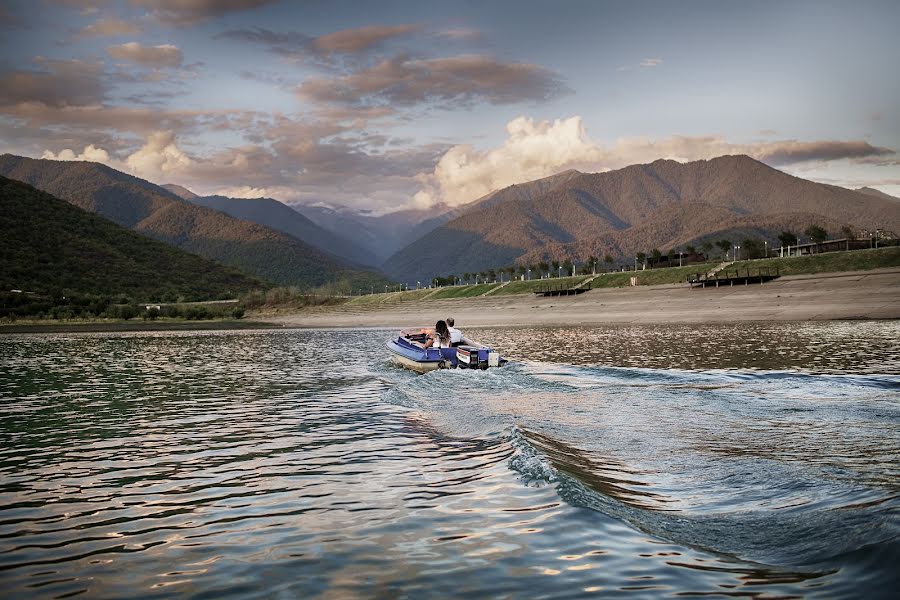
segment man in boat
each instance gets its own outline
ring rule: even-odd
[[[461,344],[463,340],[463,336],[460,330],[454,327],[455,322],[453,317],[448,317],[446,321],[450,334],[451,346],[457,346]]]

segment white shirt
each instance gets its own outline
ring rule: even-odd
[[[451,344],[460,343],[462,339],[462,332],[454,327],[449,327],[450,337]]]
[[[441,338],[435,334],[435,336],[433,339],[431,347],[436,348],[449,348],[451,344],[447,344],[442,342]],[[451,339],[452,341],[452,336]]]

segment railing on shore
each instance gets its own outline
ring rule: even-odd
[[[691,274],[686,278],[691,287],[701,287],[727,285],[732,286],[736,283],[747,285],[751,283],[763,283],[779,277],[780,273],[778,267],[763,267],[751,268],[727,268],[711,273],[699,273]]]

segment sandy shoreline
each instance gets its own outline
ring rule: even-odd
[[[289,327],[399,327],[432,323],[452,315],[460,326],[559,325],[625,323],[704,323],[750,321],[786,321],[876,319],[900,319],[900,267],[870,271],[789,276],[761,285],[692,289],[685,284],[592,290],[577,296],[548,298],[529,295],[450,299],[396,303],[383,305],[318,307],[291,314],[264,314],[251,316],[256,320]]]

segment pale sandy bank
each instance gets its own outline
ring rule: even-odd
[[[438,319],[453,315],[460,326],[561,325],[620,323],[701,323],[747,321],[783,321],[861,319],[900,319],[900,267],[870,271],[784,277],[766,284],[702,289],[691,289],[685,284],[592,290],[577,296],[548,298],[529,295],[415,301],[386,303],[382,305],[319,307],[290,314],[253,315],[252,319],[292,327],[399,327],[434,323]]]

